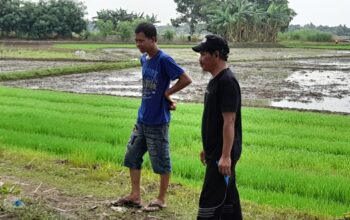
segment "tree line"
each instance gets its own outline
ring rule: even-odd
[[[101,10],[97,12],[97,16],[93,18],[93,21],[89,21],[83,17],[86,15],[86,7],[83,2],[72,0],[41,0],[37,3],[24,0],[0,0],[0,37],[11,38],[38,39],[57,39],[72,38],[75,33],[84,39],[92,33],[86,30],[92,25],[92,29],[97,29],[99,35],[103,36],[112,35],[118,35],[123,41],[128,39],[133,35],[133,30],[138,23],[146,21],[153,23],[158,23],[156,14],[150,16],[143,13],[128,12],[122,8],[114,10]]]
[[[96,17],[89,21],[83,17],[86,15],[86,7],[83,2],[76,0],[39,0],[37,3],[26,0],[0,0],[0,37],[7,37],[33,39],[48,39],[71,38],[74,34],[78,34],[84,38],[98,32],[98,36],[117,35],[122,40],[129,40],[137,24],[146,21],[154,24],[159,23],[156,15],[146,15],[142,13],[129,12],[121,8],[113,10],[108,9],[98,11]],[[288,0],[174,0],[179,17],[170,20],[174,27],[179,27],[185,25],[189,27],[189,36],[205,31],[221,35],[230,41],[246,41],[273,42],[277,40],[277,33],[289,30],[294,30],[302,27],[289,25],[291,21],[296,14],[295,11],[288,6]],[[338,35],[350,35],[350,29],[345,26],[340,25],[339,27],[332,28],[325,26],[313,27],[322,31],[331,32]],[[171,40],[175,33],[167,29],[163,35],[165,39]],[[315,26],[311,24],[308,26]]]
[[[154,24],[159,22],[156,15],[152,14],[151,16],[143,13],[128,12],[128,11],[121,8],[114,10],[102,10],[97,12],[97,16],[93,18],[93,23],[97,29],[100,31],[100,35],[104,36],[111,35],[117,35],[123,40],[129,40],[133,33],[137,25],[142,22],[149,22]]]
[[[174,0],[177,5],[177,11],[181,14],[178,18],[170,20],[175,27],[186,22],[190,27],[190,32],[191,36],[196,31],[196,27],[200,24],[205,24],[205,29],[210,32],[222,35],[228,40],[233,41],[258,41],[262,42],[267,41],[276,41],[278,33],[287,29],[290,22],[296,14],[288,5],[288,0]]]
[[[312,30],[317,30],[319,31],[331,33],[335,35],[342,36],[350,36],[350,28],[346,27],[346,25],[340,25],[332,27],[321,25],[317,26],[312,23],[307,24],[302,26],[300,25],[291,25],[288,27],[288,31],[292,31],[305,29]]]
[[[71,38],[73,33],[80,33],[86,29],[86,22],[84,18],[86,7],[82,2],[77,2],[70,0],[50,0],[46,1],[42,0],[36,3],[30,1],[14,0],[0,0],[0,36],[4,37],[23,38],[37,39],[58,38]]]

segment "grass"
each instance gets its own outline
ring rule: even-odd
[[[13,80],[33,78],[37,78],[49,76],[64,75],[80,73],[85,73],[104,70],[115,70],[133,67],[136,67],[140,65],[139,61],[124,61],[126,62],[108,63],[87,64],[85,65],[71,66],[55,67],[38,69],[21,71],[7,72],[0,74],[0,80],[4,81],[9,80]]]
[[[136,48],[135,44],[131,44],[113,43],[108,44],[104,43],[75,43],[65,44],[62,43],[58,44],[54,44],[53,47],[54,48],[68,49],[81,50],[94,50],[106,48],[117,48],[134,49]],[[194,46],[192,45],[186,45],[166,44],[159,44],[159,47],[162,48],[191,48]]]
[[[332,40],[332,34],[327,32],[320,31],[311,29],[303,29],[299,30],[289,31],[283,33],[279,33],[278,35],[278,39],[281,40],[299,40],[303,41],[322,42],[331,42]]]
[[[282,41],[278,43],[284,47],[291,48],[300,48],[319,49],[323,49],[342,50],[350,50],[350,43],[347,43],[341,42],[337,44],[333,42],[316,42],[298,41]]]
[[[5,189],[16,187],[16,192],[6,192],[4,198],[14,196],[21,199],[26,205],[22,208],[18,209],[8,208],[0,202],[0,214],[3,218],[20,219],[61,219],[65,216],[78,219],[98,219],[102,215],[107,215],[113,219],[145,219],[150,216],[146,213],[138,212],[131,208],[124,213],[115,212],[107,206],[108,202],[126,194],[130,191],[129,180],[128,175],[121,166],[113,164],[101,164],[96,168],[91,167],[84,169],[68,161],[60,164],[59,161],[66,161],[62,155],[57,155],[26,149],[0,145],[0,156],[1,160],[0,171],[0,180],[5,181]],[[168,192],[168,208],[160,212],[151,214],[154,218],[174,220],[185,220],[195,219],[199,195],[199,187],[193,188],[172,180]],[[263,219],[285,219],[294,220],[298,219],[311,220],[330,219],[311,215],[291,209],[278,209],[246,201],[242,201],[244,218],[248,220]],[[153,199],[157,192],[158,184],[154,180],[159,178],[147,169],[142,174],[142,195],[145,202]],[[58,207],[68,210],[60,214]],[[44,193],[53,189],[59,193]],[[88,210],[93,206],[97,207],[94,211]],[[76,208],[67,209],[71,206]]]
[[[342,115],[311,113],[254,108],[243,108],[244,148],[242,157],[237,167],[238,186],[243,200],[280,209],[291,209],[318,215],[339,217],[350,211],[350,173],[350,138],[348,134],[350,127],[350,117]],[[56,92],[38,91],[0,87],[0,144],[9,148],[28,149],[68,158],[76,166],[88,167],[96,163],[122,165],[125,147],[135,120],[140,101],[136,99],[91,95],[82,95]],[[170,133],[174,180],[196,189],[201,187],[204,171],[198,159],[198,154],[201,149],[200,124],[202,104],[178,104],[178,110],[174,112],[170,129]],[[146,170],[151,170],[149,161],[146,157],[145,166]]]
[[[346,50],[350,50],[350,43],[346,43],[340,42],[338,45],[333,42],[319,42],[299,41],[283,40],[274,45],[277,47],[299,48],[322,49]],[[72,43],[70,44],[57,44],[53,45],[54,48],[58,48],[76,50],[94,50],[106,48],[129,48],[134,49],[136,44],[122,44],[118,43],[112,44],[108,44],[100,43],[102,44],[80,43]],[[160,44],[159,47],[162,48],[192,48],[194,45],[187,44],[182,45],[172,44]],[[240,48],[241,47],[253,47],[249,43],[245,44],[237,43],[233,43],[231,47],[237,47],[238,44]],[[255,48],[256,47],[262,47],[264,44],[256,44]],[[272,44],[267,43],[268,46]]]
[[[76,56],[73,52],[69,51],[62,51],[42,50],[18,49],[9,48],[1,47],[0,45],[0,59],[7,59],[5,58],[12,59],[30,59],[34,60],[35,59],[39,59],[44,60],[42,59],[49,60],[80,60],[78,56]]]
[[[139,213],[135,214],[135,210],[131,209],[125,213],[121,213],[114,211],[108,207],[109,201],[114,200],[120,196],[129,193],[130,187],[125,184],[129,181],[128,173],[123,171],[120,166],[113,164],[102,164],[95,168],[90,167],[86,169],[79,166],[68,161],[65,163],[59,163],[56,161],[62,161],[62,155],[54,155],[43,152],[34,151],[29,149],[16,148],[12,147],[10,149],[0,144],[0,150],[2,150],[1,160],[4,165],[0,166],[0,181],[3,176],[8,187],[15,185],[16,189],[20,189],[22,193],[8,194],[10,196],[15,196],[25,202],[26,206],[22,209],[15,210],[5,207],[0,202],[0,216],[7,217],[5,214],[18,217],[12,219],[72,219],[73,217],[64,218],[64,213],[67,217],[72,212],[69,206],[75,207],[73,210],[74,216],[80,216],[73,219],[99,219],[101,215],[107,215],[113,219],[142,219],[147,218],[148,213]],[[195,209],[197,202],[193,200],[198,199],[198,191],[179,184],[171,184],[169,190],[169,206],[164,212],[152,214],[162,219],[193,219],[195,215]],[[157,183],[154,180],[157,176],[146,170],[143,174],[142,182],[143,182],[142,194],[145,201],[151,200],[156,194]],[[59,190],[59,194],[41,193],[50,189]],[[41,185],[35,196],[33,196],[33,191]],[[56,210],[63,209],[68,210],[61,214]],[[94,211],[89,210],[93,206],[99,207]],[[46,215],[37,216],[43,213]],[[3,209],[7,212],[2,213]]]

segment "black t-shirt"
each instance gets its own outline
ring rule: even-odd
[[[202,136],[203,146],[206,156],[206,160],[219,160],[222,154],[223,140],[223,119],[222,112],[236,112],[236,118],[234,127],[235,129],[235,134],[233,146],[231,153],[231,158],[235,161],[239,159],[242,147],[242,136],[241,113],[241,93],[239,84],[232,71],[228,68],[220,72],[219,74],[209,81],[205,94],[204,109],[202,120]]]

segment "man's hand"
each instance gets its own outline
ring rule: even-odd
[[[169,90],[167,90],[164,95],[167,100],[169,103],[169,109],[173,111],[177,110],[176,109],[176,103],[171,97],[168,91]]]
[[[225,176],[231,176],[231,158],[229,157],[221,157],[218,163],[218,166],[219,172]]]
[[[204,150],[203,152],[202,150],[200,153],[200,159],[203,165],[206,165],[205,154]]]
[[[167,100],[168,100],[169,104],[169,109],[172,110],[176,110],[176,103],[171,97],[171,95],[181,90],[190,84],[191,84],[192,81],[190,77],[185,73],[184,73],[180,75],[178,81],[171,87],[165,91],[164,95]]]

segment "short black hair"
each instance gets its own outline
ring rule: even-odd
[[[155,26],[151,23],[148,23],[145,22],[141,23],[137,26],[135,30],[135,34],[141,33],[141,32],[145,34],[146,37],[151,39],[151,38],[155,37],[156,41],[157,39],[157,31]]]

